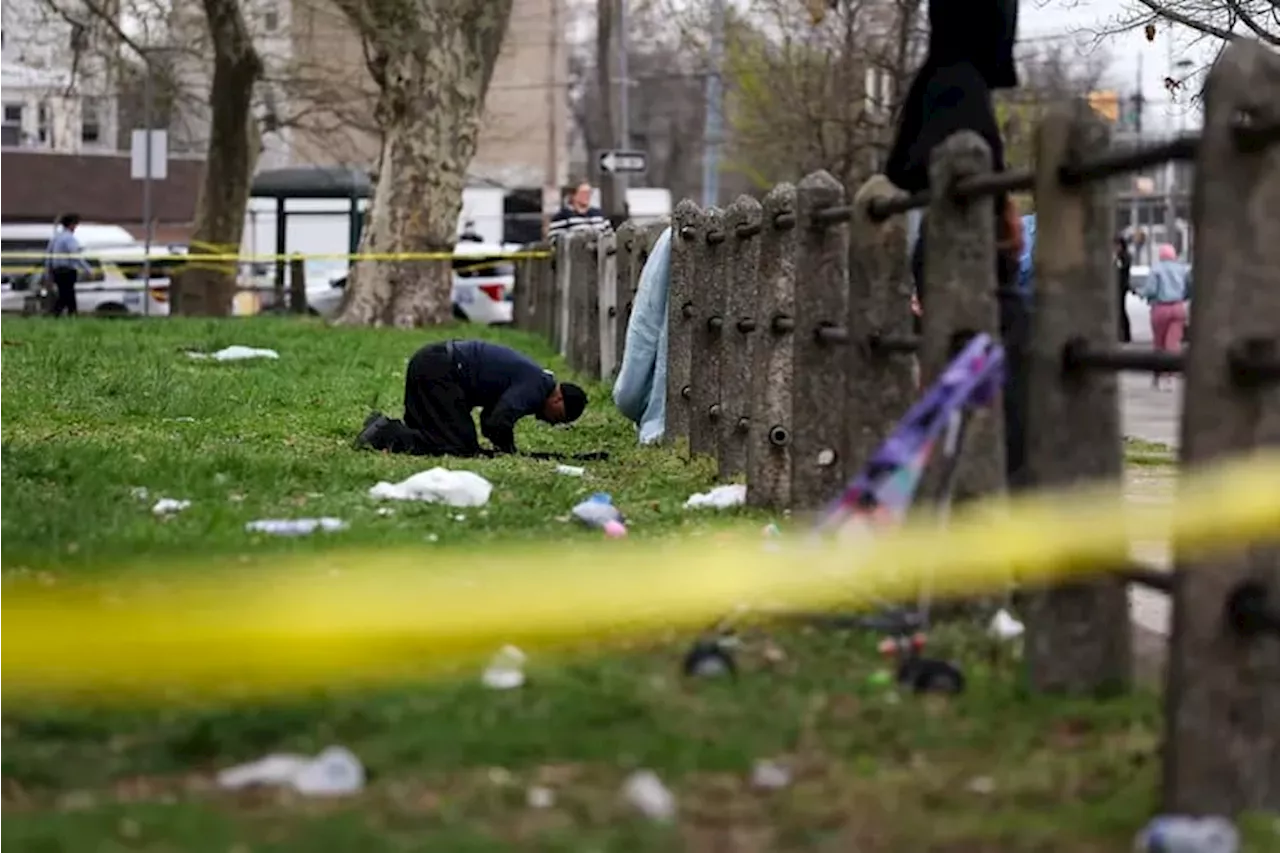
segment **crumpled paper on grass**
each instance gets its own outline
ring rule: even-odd
[[[689,497],[683,507],[689,509],[703,508],[724,509],[741,506],[745,503],[747,486],[742,484],[719,485],[705,493],[697,493]]]
[[[212,353],[207,353],[188,351],[187,356],[193,359],[209,359],[219,361],[236,361],[260,358],[279,359],[279,353],[272,349],[248,347],[239,345],[233,345]]]
[[[476,507],[485,505],[490,499],[493,487],[484,477],[469,471],[455,471],[441,467],[437,467],[413,475],[399,483],[379,482],[368,491],[371,498],[385,500],[414,500],[432,503],[442,503],[456,507]]]
[[[361,762],[352,752],[341,746],[330,746],[314,757],[294,754],[271,754],[259,760],[225,769],[217,774],[217,785],[223,789],[236,790],[258,785],[289,787],[306,796],[338,796],[356,793],[363,789],[365,782],[365,771]]]

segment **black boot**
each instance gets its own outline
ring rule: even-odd
[[[353,443],[353,449],[380,449],[379,434],[385,432],[390,423],[390,419],[378,411],[373,411],[365,420],[360,432]]]

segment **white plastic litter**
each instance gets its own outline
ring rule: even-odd
[[[470,507],[481,506],[487,503],[494,487],[483,477],[470,471],[456,471],[438,467],[412,475],[400,483],[379,482],[369,490],[369,496],[375,499],[398,500],[415,500],[433,503],[443,503],[457,507]]]
[[[685,509],[704,508],[724,509],[744,505],[746,498],[746,485],[742,484],[720,485],[705,493],[697,493],[688,498],[684,505]]]
[[[988,631],[991,636],[1001,640],[1011,640],[1022,636],[1026,627],[1006,610],[1002,608],[994,615],[989,626]]]
[[[184,500],[168,498],[161,498],[153,505],[152,510],[153,514],[160,516],[166,516],[178,513],[190,507],[191,503],[189,500]]]
[[[556,472],[562,475],[574,477],[582,477],[585,473],[585,468],[577,466],[573,466],[565,464],[559,464],[556,468]]]
[[[785,788],[790,784],[792,776],[788,768],[775,762],[762,760],[755,763],[752,774],[751,781],[752,786],[759,789],[774,790]]]
[[[509,645],[503,647],[494,657],[481,676],[482,683],[489,688],[499,690],[508,690],[522,686],[525,681],[523,667],[527,657],[519,648]]]
[[[233,345],[213,353],[187,352],[188,357],[195,359],[210,359],[218,361],[234,361],[260,358],[279,359],[279,353],[271,349],[249,347],[237,345]]]
[[[674,818],[676,810],[676,802],[673,794],[652,770],[640,770],[631,774],[624,783],[622,794],[627,803],[652,820],[666,822]]]
[[[533,786],[527,790],[527,803],[530,808],[539,809],[546,809],[552,807],[555,803],[555,795],[552,789],[542,786]]]
[[[313,758],[294,754],[274,754],[257,761],[232,767],[217,773],[217,783],[221,788],[235,790],[256,785],[290,787],[302,794],[310,796],[338,796],[356,793],[363,789],[365,782],[365,771],[359,759],[347,749],[332,745]]]
[[[349,527],[348,523],[340,519],[331,517],[284,519],[264,519],[248,522],[245,526],[246,532],[256,532],[279,536],[302,536],[309,535],[318,531],[333,532],[344,530]]]
[[[149,496],[149,490],[145,487],[133,487],[131,490],[131,496],[138,500],[147,500]]]

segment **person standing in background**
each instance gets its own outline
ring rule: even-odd
[[[1139,294],[1151,306],[1150,317],[1154,348],[1158,351],[1177,352],[1181,350],[1188,319],[1187,303],[1190,280],[1190,267],[1178,259],[1177,251],[1171,244],[1163,243],[1157,247],[1158,259],[1152,266]],[[1153,375],[1152,386],[1162,390],[1172,390],[1171,377],[1158,373]]]
[[[77,308],[76,285],[81,273],[87,277],[92,276],[93,269],[81,255],[83,249],[74,234],[81,220],[76,213],[62,215],[58,221],[58,227],[48,245],[46,252],[45,272],[55,290],[54,317],[61,316],[64,312],[69,316],[77,316]]]
[[[1014,52],[1018,13],[1018,0],[929,0],[928,11],[930,31],[928,53],[903,102],[895,138],[885,168],[886,178],[909,194],[929,189],[930,158],[935,148],[956,132],[971,131],[982,137],[991,151],[993,172],[1005,172],[1004,146],[992,99],[995,90],[1016,88],[1018,81]],[[1030,322],[1028,301],[1018,286],[1018,271],[1024,245],[1023,223],[1014,201],[1005,193],[991,200],[997,231],[997,294],[1001,339],[1007,355],[1004,395],[1006,479],[1012,489],[1025,485],[1025,420],[1027,389],[1026,350]],[[929,311],[929,297],[924,279],[924,247],[929,235],[927,216],[922,219],[919,236],[912,249],[911,268],[922,311]]]
[[[1113,261],[1116,274],[1116,288],[1118,303],[1118,334],[1120,343],[1130,343],[1132,339],[1131,328],[1125,305],[1126,296],[1129,291],[1132,260],[1124,235],[1118,235],[1115,239],[1115,248]]]
[[[591,205],[592,185],[584,180],[578,185],[566,204],[552,217],[549,226],[549,235],[552,236],[582,229],[594,229],[606,231],[611,229],[609,220],[598,207]]]

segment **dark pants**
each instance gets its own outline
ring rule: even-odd
[[[1117,284],[1118,314],[1118,334],[1120,343],[1129,343],[1133,340],[1130,324],[1125,305],[1126,301],[1126,295],[1129,289],[1127,278],[1121,278]]]
[[[404,400],[404,421],[393,420],[370,441],[374,449],[395,453],[426,456],[474,456],[480,451],[475,425],[462,383],[461,369],[452,357],[450,344],[433,344],[422,348],[413,355],[406,370]]]
[[[75,268],[55,268],[50,272],[55,291],[55,298],[53,310],[54,316],[61,316],[64,312],[71,316],[78,315],[76,289],[78,274]]]

